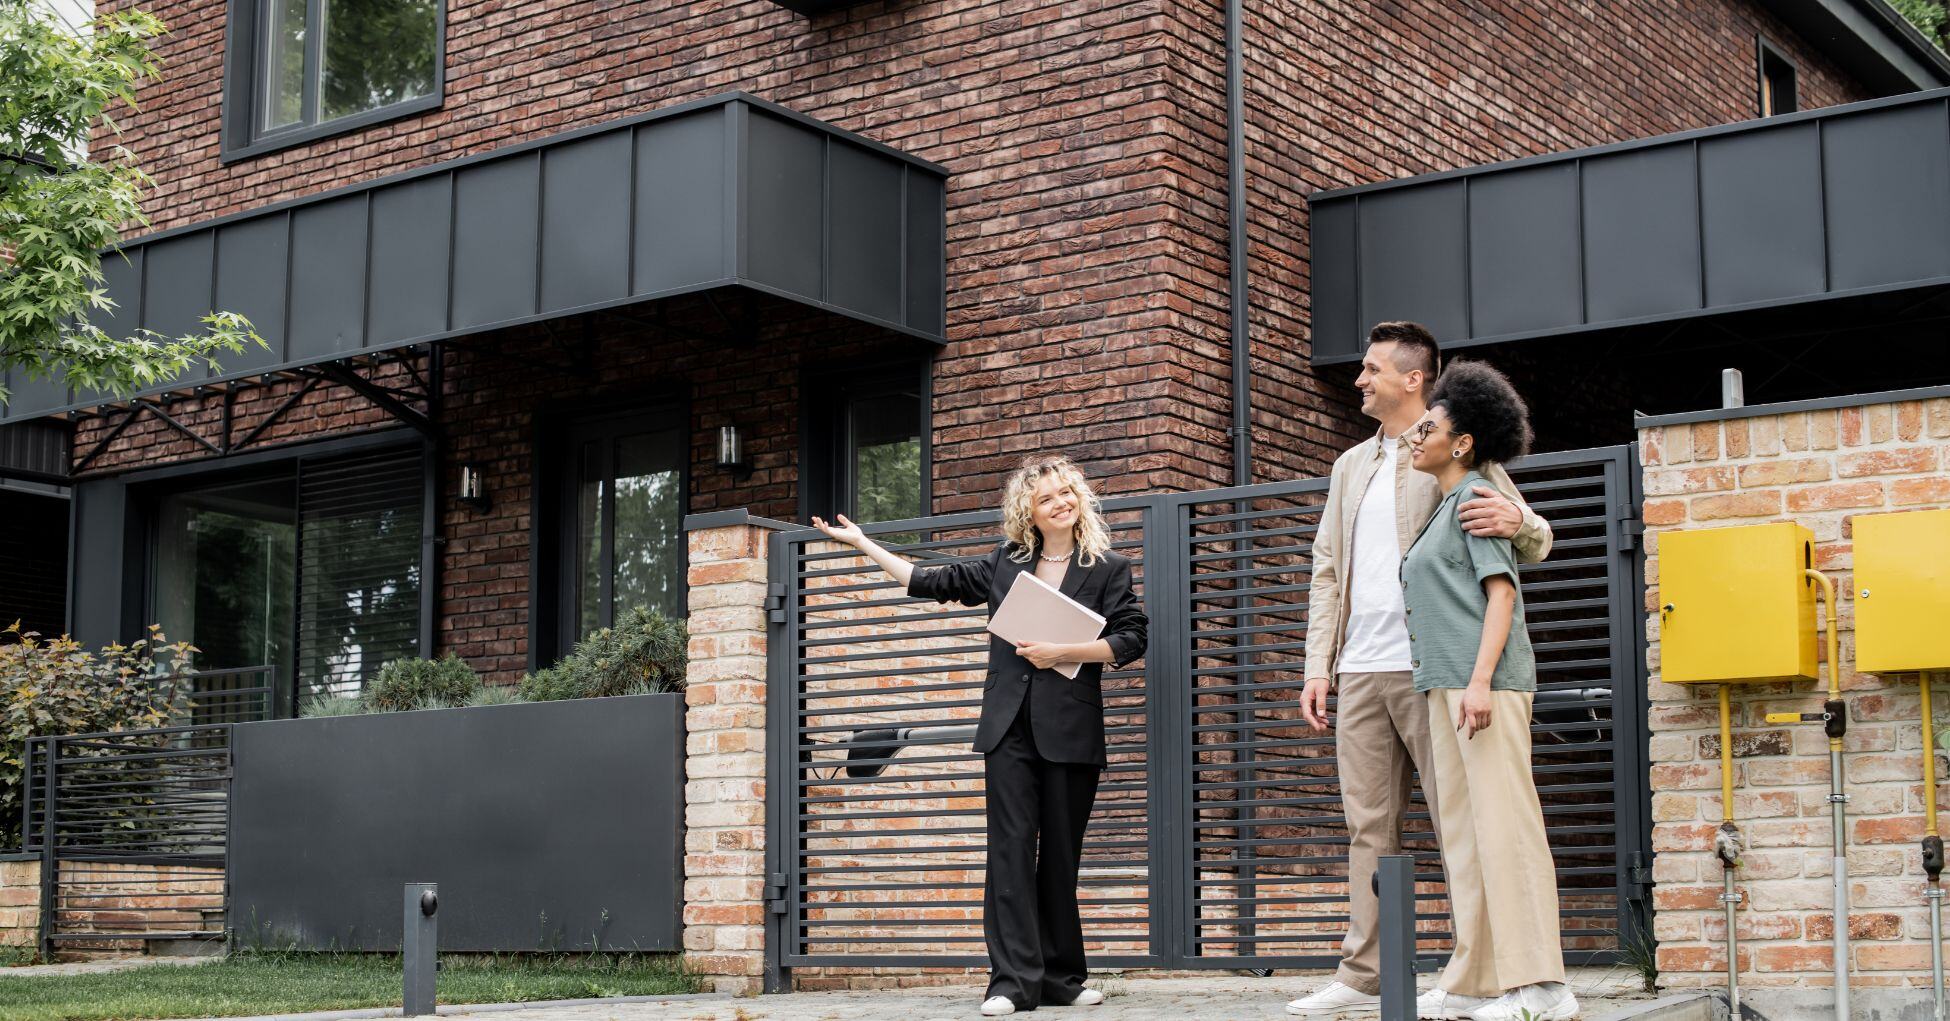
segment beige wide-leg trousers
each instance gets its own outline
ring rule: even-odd
[[[1378,902],[1370,884],[1380,856],[1401,853],[1400,832],[1411,805],[1411,770],[1419,771],[1426,801],[1435,802],[1428,716],[1425,698],[1414,691],[1412,672],[1340,673],[1337,688],[1336,751],[1344,811],[1350,835],[1348,875],[1349,879],[1350,918],[1336,980],[1371,996],[1380,993],[1379,966]]]
[[[1564,981],[1557,884],[1531,768],[1531,692],[1492,690],[1491,726],[1470,738],[1456,728],[1463,690],[1437,688],[1426,695],[1434,765],[1438,832],[1444,858],[1456,948],[1438,984],[1445,992],[1491,998],[1521,985]]]

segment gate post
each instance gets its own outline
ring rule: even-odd
[[[56,866],[55,842],[56,836],[56,764],[59,758],[59,738],[50,736],[42,741],[45,760],[42,805],[42,858],[40,874],[40,900],[38,953],[42,963],[52,963],[53,927],[56,907],[55,900],[57,889],[55,872]]]

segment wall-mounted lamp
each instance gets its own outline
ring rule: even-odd
[[[740,431],[736,425],[724,425],[719,427],[716,464],[719,468],[730,471],[734,476],[741,479],[750,476],[752,467],[745,454]]]
[[[465,463],[460,466],[460,481],[457,497],[458,501],[478,510],[484,510],[490,505],[485,487],[483,466],[478,463]]]

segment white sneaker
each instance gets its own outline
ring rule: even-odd
[[[1470,996],[1447,992],[1437,986],[1420,995],[1416,1002],[1417,1017],[1426,1021],[1458,1021],[1469,1016],[1472,1011],[1493,1002],[1492,998]]]
[[[1500,997],[1472,1011],[1468,1016],[1474,1021],[1568,1021],[1579,1014],[1579,1006],[1569,987],[1562,982],[1532,984],[1510,990]]]
[[[1071,1002],[1068,1006],[1095,1006],[1103,1003],[1105,998],[1101,990],[1085,987],[1078,995],[1076,999]]]
[[[1016,1006],[1009,998],[1002,996],[995,996],[984,1001],[980,1009],[981,1015],[989,1017],[1009,1015],[1016,1011]]]
[[[1288,1003],[1285,1008],[1290,1015],[1314,1015],[1362,1011],[1378,1011],[1380,1004],[1379,996],[1363,993],[1335,980],[1319,991]]]

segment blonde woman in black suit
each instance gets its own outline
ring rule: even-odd
[[[1077,465],[1060,456],[1040,456],[1030,460],[1008,480],[1003,502],[1003,542],[983,558],[940,566],[918,566],[880,546],[842,515],[834,526],[815,516],[813,523],[831,538],[857,548],[905,586],[910,595],[971,606],[998,606],[1019,574],[1026,570],[1107,619],[1099,639],[1078,644],[1012,643],[991,635],[981,714],[972,748],[985,756],[988,826],[983,926],[992,972],[981,1014],[994,1017],[1044,1006],[1101,1004],[1102,991],[1085,987],[1086,965],[1076,886],[1085,830],[1107,754],[1100,680],[1105,663],[1119,668],[1141,657],[1147,645],[1148,622],[1133,592],[1132,562],[1110,550],[1109,534],[1096,497]],[[1074,680],[1054,668],[1066,663],[1082,664]]]

